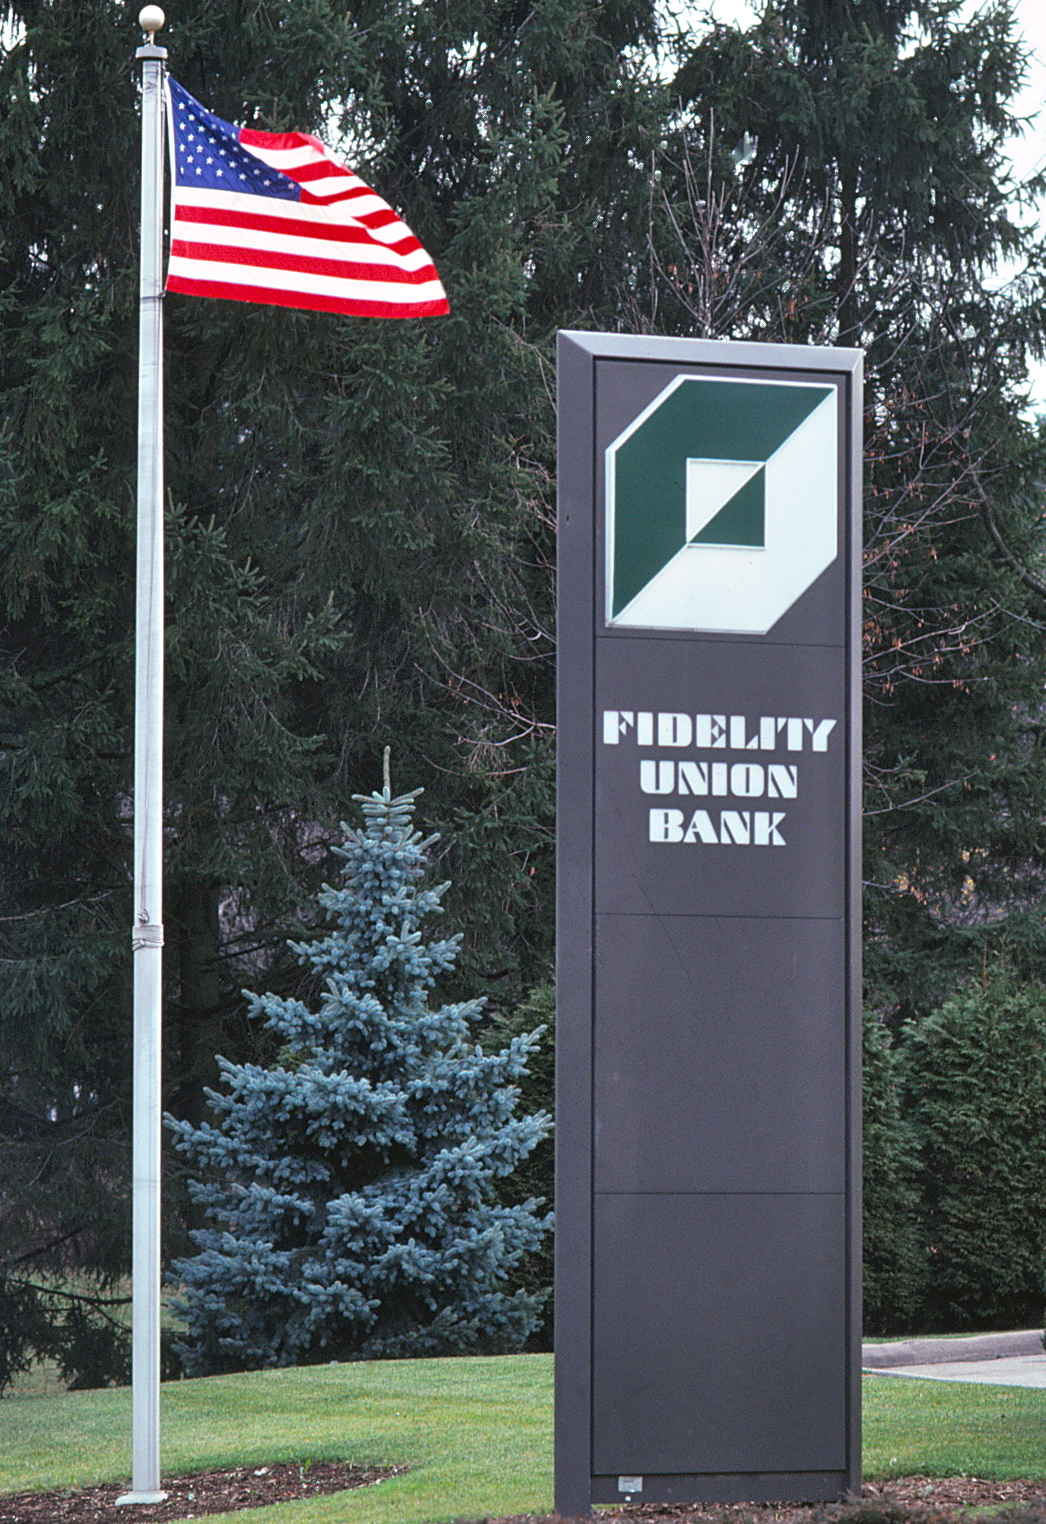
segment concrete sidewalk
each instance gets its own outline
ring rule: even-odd
[[[869,1373],[935,1380],[1046,1388],[1046,1353],[1041,1329],[953,1338],[931,1338],[863,1345],[862,1366]]]

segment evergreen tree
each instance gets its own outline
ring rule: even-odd
[[[166,1104],[188,1121],[203,1122],[216,1052],[258,1057],[240,990],[263,967],[269,988],[293,993],[301,974],[284,949],[286,926],[308,920],[322,858],[378,744],[401,735],[405,763],[427,786],[465,935],[455,979],[513,1006],[548,969],[552,937],[552,336],[556,326],[619,322],[623,287],[643,254],[644,167],[663,105],[646,69],[654,0],[543,0],[524,8],[477,0],[422,6],[280,0],[231,16],[206,0],[179,0],[162,35],[176,77],[224,118],[272,130],[309,129],[328,139],[398,208],[438,261],[453,315],[421,323],[382,323],[173,297],[166,302],[167,593],[165,1071]],[[119,0],[13,0],[0,11],[0,675],[0,1211],[5,1227],[0,1269],[120,1277],[129,1262],[131,698],[138,161],[134,14]],[[178,1237],[181,1213],[170,1189],[164,1229]]]
[[[1017,981],[1000,972],[968,987],[906,1030],[902,1052],[905,1104],[918,1145],[920,1205],[926,1251],[926,1282],[920,1326],[945,1330],[1031,1327],[1042,1321],[1046,1247],[1046,992],[1041,983]]]
[[[1015,915],[1037,898],[1046,854],[1046,770],[1040,765],[1042,692],[1046,679],[1046,578],[1042,577],[1041,486],[1046,470],[1043,435],[1022,415],[1028,359],[1043,350],[1043,261],[1037,238],[1018,214],[1042,184],[1015,185],[1006,165],[1006,141],[1019,127],[1011,108],[1024,68],[1010,7],[998,2],[967,16],[947,0],[769,0],[751,28],[716,26],[696,42],[684,38],[678,79],[681,136],[662,162],[654,205],[653,286],[645,308],[661,327],[743,338],[860,345],[866,350],[864,596],[866,820],[866,964],[870,1001],[894,1025],[931,1009],[961,980],[985,921]],[[731,153],[747,133],[757,144],[753,162],[735,168]],[[1005,283],[998,278],[1005,258],[1025,272]]]
[[[197,1373],[337,1359],[518,1350],[539,1316],[542,1295],[505,1291],[504,1282],[524,1255],[537,1249],[552,1219],[538,1215],[536,1198],[513,1206],[499,1205],[495,1189],[539,1143],[551,1126],[547,1112],[516,1117],[517,1085],[541,1030],[519,1035],[498,1053],[485,1054],[469,1037],[482,1002],[428,1004],[434,985],[455,963],[460,937],[431,939],[424,928],[448,886],[423,887],[427,852],[434,842],[411,828],[418,789],[394,799],[386,776],[384,792],[361,798],[364,830],[345,829],[343,886],[319,895],[333,929],[317,941],[292,945],[323,988],[318,1007],[270,994],[251,998],[251,1013],[281,1045],[272,1066],[220,1062],[226,1090],[209,1096],[219,1125],[169,1121],[179,1147],[206,1176],[189,1187],[212,1226],[193,1232],[200,1254],[175,1263],[188,1330],[185,1349],[189,1369]]]
[[[863,1325],[865,1337],[911,1332],[919,1326],[925,1288],[926,1261],[919,1189],[919,1163],[915,1130],[903,1113],[903,1059],[878,1014],[870,1009],[864,1012],[862,1068],[863,1098],[862,1164],[863,1168]]]
[[[520,1104],[526,1110],[555,1112],[555,1024],[556,994],[553,982],[539,985],[522,1004],[509,1012],[496,1014],[484,1024],[483,1042],[500,1046],[540,1026],[544,1033],[540,1047],[530,1058],[526,1074],[519,1080]],[[540,1291],[545,1298],[541,1319],[528,1340],[528,1349],[552,1350],[554,1339],[554,1242],[551,1234],[536,1250],[522,1261],[514,1280],[524,1290]],[[513,1174],[501,1182],[498,1195],[503,1204],[514,1204],[531,1197],[555,1201],[555,1146],[551,1132]]]
[[[638,313],[662,330],[868,345],[869,966],[875,1004],[895,1021],[932,1006],[961,969],[971,926],[1029,903],[1041,873],[1045,770],[1038,766],[1046,579],[1038,576],[1040,444],[1019,419],[1025,356],[1042,338],[1034,278],[997,291],[992,260],[1027,249],[1000,158],[1021,63],[1005,5],[964,20],[946,0],[770,0],[757,27],[684,37],[678,77],[664,89],[653,0],[537,0],[526,8],[479,0],[420,6],[275,0],[232,25],[221,6],[183,0],[164,35],[177,76],[221,116],[270,129],[309,128],[330,139],[397,206],[436,258],[453,304],[451,318],[401,326],[173,298],[167,303],[168,633],[166,1080],[169,1105],[198,1126],[216,1052],[259,1056],[239,990],[258,970],[284,996],[297,989],[281,928],[307,919],[320,859],[375,748],[397,733],[445,831],[441,849],[454,882],[447,898],[466,931],[455,978],[511,1009],[547,973],[552,936],[552,335],[556,326],[630,327]],[[0,829],[0,1208],[7,1268],[92,1271],[110,1282],[127,1268],[130,990],[128,953],[136,208],[136,137],[133,18],[118,0],[10,0],[0,41]],[[661,159],[652,219],[646,182],[674,100],[694,154],[694,175],[673,145]],[[748,130],[760,139],[755,163],[736,174],[729,153]]]

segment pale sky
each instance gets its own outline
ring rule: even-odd
[[[1046,100],[1046,7],[1041,0],[1016,0],[1015,11],[1019,25],[1027,42],[1033,50],[1027,84],[1017,103],[1019,112],[1030,116],[1039,113],[1041,119],[1014,146],[1012,157],[1018,170],[1023,173],[1029,173],[1039,167],[1046,156],[1046,114],[1042,113]]]
[[[1023,136],[1014,140],[1011,149],[1011,158],[1018,175],[1027,175],[1042,167],[1046,157],[1046,38],[1046,4],[1041,0],[1016,0],[1014,10],[1018,24],[1032,50],[1025,87],[1014,104],[1019,115],[1038,118],[1026,130]],[[1046,363],[1037,365],[1033,363],[1030,370],[1032,412],[1037,413],[1046,408]],[[1046,206],[1042,206],[1039,218],[1040,227],[1046,224]]]

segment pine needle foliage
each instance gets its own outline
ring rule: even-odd
[[[926,1278],[926,1258],[919,1188],[919,1164],[916,1133],[903,1108],[904,1052],[893,1040],[889,1030],[876,1011],[866,1008],[863,1019],[862,1069],[863,1077],[863,1274],[862,1279],[863,1325],[865,1338],[909,1332],[919,1326]]]
[[[905,1104],[918,1145],[922,1223],[927,1245],[927,1284],[920,1322],[925,1329],[1006,1328],[1034,1326],[1042,1319],[1046,1251],[1046,990],[1040,982],[1016,979],[1002,969],[993,975],[986,970],[984,978],[959,992],[936,1011],[907,1027],[903,1039]]]
[[[482,1000],[432,1005],[434,984],[455,965],[460,936],[430,937],[423,923],[437,914],[447,885],[425,886],[427,855],[435,841],[412,828],[417,790],[393,798],[387,779],[382,792],[360,797],[364,829],[344,828],[342,885],[318,896],[332,928],[316,941],[290,944],[323,990],[318,1006],[270,994],[250,997],[250,1012],[281,1045],[272,1067],[220,1061],[225,1090],[208,1094],[218,1125],[167,1120],[179,1148],[203,1174],[189,1189],[210,1225],[192,1234],[200,1252],[173,1266],[183,1288],[178,1308],[189,1326],[182,1354],[193,1373],[348,1359],[515,1351],[540,1319],[542,1293],[504,1290],[504,1281],[551,1227],[538,1199],[502,1205],[497,1187],[551,1130],[547,1112],[516,1116],[519,1081],[541,1030],[517,1035],[501,1051],[486,1053],[470,1037]]]
[[[1010,945],[1033,930],[1046,860],[1042,698],[1046,677],[1046,589],[1042,511],[1046,432],[1027,417],[1028,365],[1043,353],[1046,258],[1028,209],[1042,197],[1041,175],[1021,183],[1008,167],[1009,146],[1023,128],[1015,105],[1028,65],[1011,6],[999,0],[974,9],[939,0],[771,0],[749,25],[719,23],[680,40],[680,131],[661,156],[652,201],[652,257],[657,272],[644,318],[654,331],[801,344],[859,345],[865,353],[863,599],[866,998],[894,1032],[940,1005],[978,967],[985,927],[1004,928]],[[757,148],[752,162],[734,163],[734,149],[748,142]]]

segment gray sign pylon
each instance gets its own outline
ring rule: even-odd
[[[565,333],[559,337],[559,630],[556,1305],[556,1511],[583,1515],[593,1503],[832,1499],[860,1484],[859,550],[861,354],[850,351]]]

